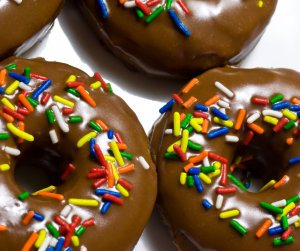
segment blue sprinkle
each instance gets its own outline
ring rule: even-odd
[[[52,246],[48,248],[47,247],[46,251],[53,251],[54,250]]]
[[[211,204],[206,200],[205,199],[202,203],[206,209],[210,209],[212,206],[212,204]]]
[[[217,137],[228,133],[229,132],[229,128],[228,127],[224,127],[213,131],[209,133],[208,132],[208,137],[211,139]]]
[[[1,86],[0,88],[0,94],[6,93],[5,92],[5,91]]]
[[[108,130],[108,139],[112,139],[114,134],[113,130]]]
[[[200,169],[198,168],[191,168],[188,170],[189,174],[194,175],[199,175],[200,173]]]
[[[107,212],[112,203],[113,202],[108,201],[106,202],[105,202],[101,209],[101,213],[104,214]]]
[[[215,108],[214,107],[211,111],[214,115],[223,120],[227,120],[230,118],[228,116],[217,109]]]
[[[300,162],[300,157],[296,157],[296,158],[289,159],[290,164],[294,164],[295,163]]]
[[[65,240],[64,238],[59,238],[59,239],[54,250],[55,251],[61,251],[62,248]]]
[[[273,235],[281,233],[285,232],[284,231],[282,227],[275,227],[277,228],[272,228],[268,230],[269,235]]]
[[[247,190],[250,186],[250,181],[247,181],[244,186],[245,186],[245,187]]]
[[[107,18],[108,17],[108,13],[104,2],[103,0],[98,0],[98,3],[103,16],[103,18]]]
[[[203,188],[203,187],[198,175],[193,175],[194,182],[196,187],[198,191],[202,193],[204,189]]]
[[[46,80],[32,95],[32,99],[36,100],[39,96],[41,94],[51,85],[52,81],[50,80]]]
[[[206,112],[208,111],[208,107],[204,105],[196,104],[195,107],[196,110],[200,110]]]
[[[44,216],[35,212],[34,211],[34,215],[33,218],[37,220],[42,221],[44,220]],[[28,210],[29,213],[31,210]]]
[[[167,110],[171,109],[172,106],[175,101],[176,100],[172,99],[167,103],[161,108],[160,108],[159,112],[162,114],[166,112]]]
[[[175,24],[180,30],[181,31],[187,36],[190,36],[191,34],[190,32],[179,19],[175,12],[173,11],[175,10],[169,9],[168,12],[171,18],[174,22]]]
[[[297,116],[300,117],[300,112],[297,112]]]
[[[95,143],[95,139],[93,138],[91,138],[89,142],[90,144],[90,154],[91,158],[96,158],[96,154],[94,148]]]
[[[273,111],[274,110],[278,110],[289,107],[290,105],[290,103],[288,102],[280,102],[282,103],[277,103],[272,106]]]
[[[73,251],[73,249],[69,248],[67,249],[65,250],[67,251]]]
[[[300,105],[295,105],[297,106],[291,106],[289,107],[290,111],[300,111]]]
[[[109,194],[120,198],[121,196],[122,195],[118,192],[110,191],[111,190],[100,189],[96,189],[95,192],[98,196],[99,195]]]
[[[30,80],[27,78],[21,75],[17,74],[13,72],[9,72],[8,75],[13,78],[19,81],[20,82],[22,82],[26,84],[29,84]]]

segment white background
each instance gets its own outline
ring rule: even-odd
[[[111,83],[115,93],[122,97],[135,112],[147,133],[150,131],[152,125],[159,115],[158,111],[161,106],[171,99],[171,95],[179,90],[186,81],[182,80],[166,80],[148,77],[142,74],[128,70],[124,64],[101,46],[98,39],[84,19],[74,0],[67,0],[62,12],[57,19],[53,28],[49,34],[39,43],[21,56],[26,58],[43,57],[49,61],[57,61],[69,64],[81,69],[91,75],[97,70],[106,81]],[[263,37],[255,49],[242,64],[241,67],[247,68],[260,67],[272,67],[276,68],[281,67],[294,69],[300,72],[300,16],[299,12],[300,8],[300,0],[279,0],[276,12],[268,28]],[[151,251],[162,250],[175,251],[177,250],[159,217],[156,208],[154,211],[140,240],[134,250],[137,251]]]

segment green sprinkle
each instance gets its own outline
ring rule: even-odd
[[[206,173],[215,172],[216,169],[215,166],[205,166],[207,167],[202,167],[201,170],[202,173]]]
[[[81,97],[80,96],[79,92],[78,92],[75,90],[71,88],[67,88],[65,89],[68,93],[72,94],[77,97]]]
[[[189,187],[193,187],[194,185],[194,181],[193,176],[189,175],[187,177],[187,184]]]
[[[172,4],[172,0],[167,0],[166,4],[166,8],[169,9],[170,9]]]
[[[261,202],[260,205],[262,207],[266,209],[271,212],[278,214],[283,214],[283,209],[279,208],[265,202]]]
[[[23,193],[19,195],[18,194],[18,199],[20,199],[22,201],[27,198],[29,197],[29,193],[27,192],[25,192]]]
[[[189,135],[192,133],[193,129],[193,127],[192,126],[188,126],[186,129],[189,131]]]
[[[127,153],[123,152],[120,151],[121,156],[130,160],[132,160],[132,154]],[[108,150],[108,151],[110,155],[114,156],[113,152],[111,151],[113,150]]]
[[[30,69],[31,68],[27,67],[25,68],[24,69],[24,76],[29,79],[30,79]]]
[[[191,118],[192,118],[192,114],[187,114],[187,115],[183,121],[182,122],[180,127],[183,128],[185,128],[188,124]]]
[[[135,7],[135,11],[138,17],[139,19],[140,17],[140,19],[144,17],[144,15],[142,11],[137,7]]]
[[[109,87],[109,92],[112,93],[113,93],[113,91],[110,83],[107,83],[107,84]]]
[[[70,116],[69,119],[69,123],[77,123],[82,122],[82,118],[78,116]]]
[[[284,244],[293,243],[294,241],[293,237],[291,236],[289,236],[285,241],[280,238],[274,240],[273,243],[275,246],[283,245]]]
[[[5,133],[1,133],[0,136],[0,140],[4,140],[9,138],[9,134]]]
[[[34,107],[35,107],[39,104],[31,98],[30,97],[26,97],[26,98],[30,104]]]
[[[188,147],[194,150],[201,151],[201,145],[196,144],[190,141],[188,141]]]
[[[96,123],[92,121],[91,121],[89,125],[90,127],[99,132],[103,131],[102,130],[102,128]]]
[[[83,233],[85,231],[85,227],[81,226],[80,227],[75,233],[79,238]]]
[[[287,230],[289,228],[288,219],[287,221],[287,216],[282,216],[281,221],[282,219],[282,224],[283,230]]]
[[[283,96],[279,94],[279,95],[276,96],[270,99],[270,103],[273,104],[282,100],[283,98]]]
[[[290,121],[283,127],[287,130],[293,127],[294,125],[295,127],[295,125],[294,121]]]
[[[238,222],[234,220],[233,219],[230,223],[231,226],[235,229],[241,234],[244,235],[247,233],[247,230],[238,223]]]
[[[243,184],[239,181],[232,175],[231,174],[227,174],[227,175],[230,179],[232,181],[239,187],[245,191],[247,191],[247,190]]]
[[[162,6],[159,7],[153,12],[145,19],[145,22],[149,24],[151,22],[160,14],[164,11],[164,7]]]
[[[52,110],[46,110],[46,114],[48,119],[49,124],[53,124],[55,122],[54,117]]]
[[[286,205],[288,205],[292,202],[296,203],[297,202],[299,201],[299,196],[295,196],[291,198],[286,201]]]
[[[7,71],[8,70],[16,69],[16,65],[14,63],[6,67]]]
[[[55,238],[58,238],[60,234],[57,230],[53,225],[49,223],[49,224],[46,225],[46,226],[51,233]]]
[[[165,153],[165,157],[169,159],[179,159],[178,155],[175,153]]]

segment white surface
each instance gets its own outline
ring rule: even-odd
[[[149,132],[154,121],[158,118],[159,114],[158,110],[162,105],[171,99],[171,95],[179,90],[186,81],[182,80],[165,80],[154,78],[150,78],[139,73],[128,70],[124,64],[101,46],[98,39],[84,19],[74,1],[68,0],[63,10],[56,21],[54,26],[50,33],[39,43],[21,56],[26,58],[43,57],[50,61],[57,61],[67,63],[81,69],[91,75],[97,70],[105,80],[111,83],[115,93],[122,97],[135,112],[139,118],[146,132]],[[299,11],[300,7],[300,0],[279,0],[276,12],[265,34],[255,49],[246,60],[242,63],[242,67],[246,68],[261,67],[282,67],[294,69],[300,72],[300,33],[299,29],[300,19]],[[137,251],[153,251],[160,250],[177,251],[172,241],[159,217],[156,209],[155,209],[139,242],[134,250]]]

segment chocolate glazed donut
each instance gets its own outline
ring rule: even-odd
[[[39,234],[42,229],[47,230],[47,236],[53,237],[45,225],[52,224],[57,230],[60,226],[54,221],[57,215],[69,224],[77,216],[81,217],[75,233],[85,220],[94,219],[95,225],[86,227],[84,233],[78,237],[80,245],[76,247],[71,242],[70,247],[74,250],[86,250],[80,247],[86,247],[88,251],[105,250],[132,250],[137,242],[144,229],[153,209],[157,190],[156,171],[151,159],[147,137],[135,114],[120,97],[101,88],[97,78],[89,76],[80,70],[65,64],[53,62],[47,62],[42,59],[27,60],[16,58],[9,58],[0,63],[0,70],[14,63],[17,69],[7,70],[4,89],[11,85],[15,80],[7,74],[14,72],[20,75],[25,67],[29,67],[32,74],[37,74],[46,77],[52,81],[51,85],[35,100],[38,104],[30,114],[24,120],[25,132],[33,136],[35,140],[18,143],[18,138],[8,130],[8,122],[1,117],[1,133],[9,133],[9,138],[0,141],[1,149],[7,147],[20,149],[20,155],[16,156],[7,154],[3,149],[0,153],[1,165],[7,164],[11,167],[7,171],[5,166],[0,166],[0,182],[1,186],[0,203],[0,225],[6,226],[6,231],[0,232],[1,251],[21,250],[33,232]],[[91,157],[89,140],[81,146],[78,142],[81,138],[89,133],[98,134],[94,138],[104,155],[116,156],[109,153],[109,142],[116,141],[116,133],[120,135],[128,149],[119,151],[132,154],[132,159],[123,157],[124,165],[134,164],[134,169],[129,172],[123,173],[119,172],[120,164],[114,162],[120,177],[132,186],[132,190],[125,188],[130,193],[128,197],[122,195],[123,205],[113,203],[105,214],[101,213],[104,203],[109,202],[100,195],[95,195],[95,189],[92,185],[98,179],[87,179],[92,168],[101,168],[105,175],[105,169],[99,163],[100,159]],[[56,193],[65,196],[62,201],[39,195],[33,196],[20,200],[17,196],[25,192],[16,183],[14,176],[15,171],[29,164],[45,171],[51,181],[52,185],[56,186]],[[66,81],[71,75],[75,76],[71,82],[80,82],[85,84],[84,88],[97,105],[92,107],[82,96],[77,97],[65,90],[67,86]],[[72,210],[65,218],[59,213],[70,203],[69,198],[96,200],[98,206],[82,206],[71,204]],[[55,94],[74,103],[74,112],[70,114],[61,114],[63,108],[71,108],[54,100]],[[46,110],[54,110],[53,106],[57,106],[63,119],[63,124],[59,123],[54,111],[55,122],[50,124],[45,114]],[[17,109],[18,97],[23,91],[19,88],[9,95],[1,93],[1,100],[6,97]],[[40,221],[34,218],[26,226],[22,223],[29,209],[44,216],[44,220]],[[28,97],[34,98],[33,94],[45,80],[38,79],[31,75],[29,86],[32,88]],[[108,139],[108,134],[104,125],[101,133],[94,122],[93,128],[89,126],[90,122],[103,121],[114,133],[113,139]],[[61,176],[71,163],[76,168],[62,181]],[[118,193],[116,181],[111,189],[106,181],[98,188],[112,190]],[[59,141],[54,145],[48,133],[54,129]],[[80,116],[83,122],[73,123],[69,120],[71,116]],[[41,99],[45,93],[50,94],[50,98],[46,104],[41,103]],[[143,157],[147,164],[149,169],[144,168],[138,157]],[[19,122],[16,118],[12,123],[17,129]],[[89,86],[96,82],[95,90]],[[64,126],[68,128],[68,132],[63,131]],[[38,250],[34,248],[29,250]]]
[[[191,34],[188,38],[174,24],[166,8],[162,13],[149,24],[145,24],[145,18],[139,19],[136,15],[134,8],[126,8],[116,0],[110,0],[104,1],[108,12],[108,17],[104,19],[97,0],[78,0],[79,5],[86,18],[96,33],[108,48],[128,65],[149,75],[171,78],[190,78],[209,69],[228,64],[234,65],[240,63],[253,49],[261,37],[275,10],[277,0],[269,0],[263,1],[263,5],[260,9],[257,0],[187,0],[183,1],[191,13],[187,15],[177,2],[173,1],[171,7]],[[152,12],[160,6],[166,7],[166,1],[163,0],[158,4],[149,8]]]
[[[63,0],[58,0],[44,1],[38,0],[34,1],[28,0],[24,0],[19,4],[11,0],[1,0],[0,7],[0,33],[1,37],[0,50],[0,61],[10,56],[18,56],[30,48],[50,30],[56,17],[57,17],[61,10],[65,1]]]
[[[283,244],[281,239],[273,241],[280,236],[284,230],[277,229],[280,233],[270,236],[274,229],[268,231],[260,238],[256,236],[257,232],[268,219],[272,222],[270,228],[281,226],[281,218],[277,214],[262,207],[261,202],[270,204],[283,199],[287,199],[288,209],[282,211],[290,213],[289,218],[297,212],[298,198],[300,189],[299,182],[300,165],[297,158],[299,154],[299,142],[298,117],[291,111],[299,110],[299,100],[293,99],[298,97],[300,86],[300,74],[294,71],[285,69],[244,69],[225,67],[211,70],[197,77],[198,81],[187,93],[179,92],[179,97],[185,102],[192,96],[196,98],[196,102],[186,108],[175,102],[170,109],[155,123],[150,139],[152,156],[158,171],[158,194],[157,205],[176,246],[182,251],[201,250],[231,251],[242,250],[246,251],[281,250],[299,250],[300,246],[299,229],[299,221],[290,225],[292,233],[288,240],[293,243],[277,247],[273,244]],[[187,160],[182,162],[174,152],[166,153],[169,146],[183,137],[172,134],[165,134],[165,129],[173,129],[173,117],[175,112],[190,114],[198,118],[197,123],[201,124],[199,117],[208,117],[209,124],[207,133],[192,131],[189,136],[190,141],[201,145],[201,151],[193,150],[188,145],[185,155]],[[230,175],[230,170],[235,167],[244,168],[253,175],[260,177],[265,184],[269,183],[270,187],[259,193],[247,192],[244,186]],[[192,162],[196,169],[201,168],[201,175],[203,166],[214,166],[210,173],[204,173],[205,177],[211,178],[211,183],[200,180],[203,187],[202,193],[200,187],[193,185],[193,177],[187,170],[187,182],[184,178],[186,174],[184,167]],[[213,103],[210,99],[216,95],[231,106],[225,109],[229,120],[222,120],[211,113],[219,114],[215,110],[225,106],[224,102]],[[223,203],[218,210],[216,203],[217,198],[222,191],[216,188],[231,188],[232,193],[223,194]],[[233,96],[229,97],[215,85],[216,81],[220,83],[232,92]],[[243,120],[240,129],[236,122],[242,108],[247,113]],[[232,217],[222,219],[220,213],[237,210]],[[202,111],[195,110],[195,104],[207,105],[208,113],[202,105]],[[215,131],[221,129],[229,133],[214,137]],[[237,223],[244,228],[240,234],[232,225]],[[236,136],[230,140],[238,138],[238,142],[227,142],[225,136]],[[249,120],[255,112],[261,115],[253,122]],[[275,209],[280,213],[284,207],[284,203]],[[222,183],[226,175],[226,162],[228,175],[226,183]],[[271,105],[271,99],[277,97],[277,103]],[[215,163],[218,158],[212,154],[221,156],[220,163]],[[215,122],[226,123],[229,129]],[[254,136],[249,138],[251,130]],[[166,155],[175,158],[170,160]],[[201,153],[203,161],[198,157]],[[294,213],[289,212],[294,207]],[[299,218],[295,216],[291,221]],[[216,169],[221,165],[221,170]],[[203,200],[206,207],[202,206]],[[196,162],[194,156],[198,156]],[[204,132],[204,123],[202,127]]]

